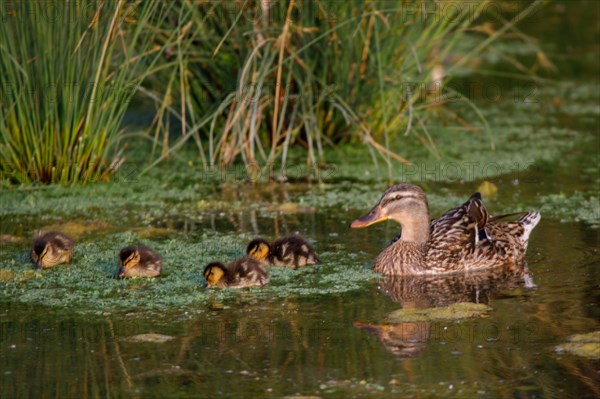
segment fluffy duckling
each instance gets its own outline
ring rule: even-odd
[[[300,237],[294,236],[290,236],[279,239],[271,245],[265,240],[261,238],[255,238],[247,246],[247,254],[250,258],[276,266],[289,266],[295,268],[303,267],[309,265],[320,263],[320,260],[314,250],[305,240]]]
[[[40,269],[51,268],[60,264],[66,263],[70,263],[72,256],[73,249],[75,244],[71,238],[61,233],[55,232],[49,232],[37,237],[33,241],[30,253],[32,260],[35,264],[36,269]]]
[[[120,250],[119,256],[120,266],[118,274],[119,278],[133,277],[155,277],[160,275],[162,270],[162,261],[161,257],[148,247],[140,246],[128,246]]]
[[[223,288],[243,288],[255,286],[263,286],[269,282],[269,277],[267,271],[261,263],[253,259],[247,257],[243,257],[232,262],[226,266],[219,262],[210,263],[204,270],[203,275],[208,284],[208,288],[214,287]]]

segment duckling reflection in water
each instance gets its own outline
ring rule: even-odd
[[[217,262],[213,262],[206,266],[204,270],[203,275],[208,284],[207,288],[217,287],[218,288],[244,288],[258,286],[263,286],[269,282],[269,277],[267,271],[261,263],[248,257],[244,257],[236,260],[227,265]]]
[[[61,233],[55,232],[49,232],[37,237],[33,241],[30,253],[31,258],[35,265],[36,269],[42,269],[51,268],[60,264],[70,263],[72,258],[72,254],[75,243],[71,238]]]
[[[148,247],[140,246],[129,246],[122,249],[119,254],[120,267],[117,275],[121,278],[132,277],[155,277],[160,275],[162,270],[162,261],[161,257]]]
[[[247,245],[247,255],[255,260],[276,266],[287,266],[297,268],[320,263],[320,260],[315,252],[308,242],[302,238],[297,236],[288,236],[275,241],[272,245],[262,238],[255,238]]]

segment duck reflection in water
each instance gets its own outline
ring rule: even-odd
[[[457,303],[469,302],[479,304],[488,304],[491,299],[501,297],[503,292],[520,288],[536,288],[525,262],[519,265],[512,265],[483,272],[472,273],[461,273],[443,276],[386,276],[378,282],[378,290],[389,297],[395,302],[401,303],[402,309],[423,309],[448,306]],[[417,357],[427,346],[431,338],[431,321],[421,321],[393,322],[388,320],[388,324],[374,324],[356,321],[353,326],[367,331],[374,335],[384,346],[387,351],[401,358],[410,358]],[[391,314],[386,318],[390,319]]]

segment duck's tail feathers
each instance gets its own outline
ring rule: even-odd
[[[520,238],[522,241],[527,242],[532,231],[536,226],[539,222],[541,218],[541,214],[539,212],[531,211],[526,213],[516,221],[523,227],[523,232]]]

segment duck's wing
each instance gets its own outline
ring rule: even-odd
[[[474,247],[479,243],[479,241],[486,240],[490,241],[491,239],[486,229],[486,227],[490,219],[487,210],[483,204],[480,192],[475,192],[466,203],[468,216],[467,221],[468,225],[467,228],[471,231],[474,241]]]
[[[489,220],[489,215],[481,199],[481,194],[476,191],[467,201],[461,205],[448,211],[431,223],[431,242],[436,243],[441,243],[449,249],[464,250],[465,247],[469,247],[473,251],[480,241],[487,240],[491,240],[486,230],[486,226]]]

